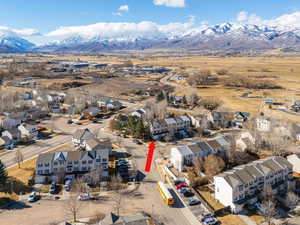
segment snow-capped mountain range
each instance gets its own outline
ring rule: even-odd
[[[258,50],[282,48],[292,48],[295,50],[300,50],[300,27],[274,26],[259,25],[251,24],[225,23],[211,26],[204,25],[197,28],[191,28],[179,33],[163,32],[159,31],[153,34],[139,34],[121,35],[117,37],[109,38],[101,36],[98,32],[87,35],[73,35],[64,40],[42,46],[37,46],[18,36],[0,32],[0,52],[46,51],[59,52],[97,52],[115,50],[153,49],[158,48],[196,50]]]
[[[0,52],[9,53],[22,52],[27,51],[35,46],[34,44],[26,40],[11,32],[5,31],[0,31]]]

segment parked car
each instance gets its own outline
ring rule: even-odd
[[[29,202],[35,202],[37,199],[38,198],[36,193],[34,190],[29,196],[27,200]]]
[[[202,213],[199,217],[198,215],[198,220],[201,221],[202,221],[206,218],[213,217],[213,215],[209,213]]]
[[[133,141],[135,144],[142,145],[142,142],[137,139],[133,139]]]
[[[219,223],[219,221],[214,217],[207,217],[209,218],[204,218],[202,221],[203,224],[206,225],[215,225]]]
[[[53,181],[50,186],[49,191],[50,194],[55,194],[57,191],[57,185],[55,181]]]
[[[181,183],[177,185],[176,184],[176,189],[179,189],[183,187],[187,187],[188,185],[185,183]]]
[[[187,191],[183,193],[184,197],[193,197],[194,195],[194,193],[190,191]]]
[[[186,187],[183,187],[179,189],[179,192],[183,194],[184,193],[188,191],[191,191],[190,188]]]
[[[89,200],[91,199],[90,195],[87,193],[82,193],[84,194],[80,194],[78,197],[79,202],[80,201],[84,201]]]
[[[190,199],[188,202],[189,205],[192,206],[197,205],[201,203],[200,200],[196,199]]]
[[[64,187],[65,191],[70,191],[71,190],[72,180],[71,179],[67,179],[65,182],[65,183]]]
[[[72,121],[71,119],[67,121],[67,124],[72,124],[73,123],[73,119]]]
[[[185,179],[183,178],[179,178],[175,180],[174,183],[176,185],[180,184],[181,183],[185,183]]]

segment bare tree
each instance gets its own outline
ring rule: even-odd
[[[187,82],[190,86],[205,85],[209,85],[211,80],[211,72],[208,70],[202,70],[198,72],[190,75],[187,80]]]
[[[78,193],[70,193],[70,195],[64,207],[65,210],[68,215],[72,216],[73,221],[76,222],[77,220],[77,218],[81,208],[81,201],[78,200]]]
[[[262,199],[261,209],[259,210],[259,214],[264,217],[265,221],[266,222],[270,225],[271,223],[272,218],[277,214],[276,209],[276,205],[273,196],[272,190],[272,186],[270,184],[266,184],[268,185],[265,185],[261,195],[259,196],[263,198]]]
[[[225,164],[222,158],[212,154],[211,154],[207,156],[204,162],[204,164],[205,174],[209,177],[211,177],[221,172],[222,172],[225,167]]]
[[[291,209],[293,209],[298,205],[299,201],[299,196],[293,192],[291,191],[289,191],[286,196],[285,200],[286,206],[287,206]]]
[[[120,210],[122,209],[124,197],[126,196],[126,192],[124,192],[122,182],[122,178],[119,176],[111,176],[110,188],[114,190],[115,192],[116,193],[112,196],[112,200],[114,204],[114,208],[118,217],[120,214]]]
[[[196,107],[198,104],[200,99],[198,95],[195,93],[193,93],[187,97],[187,101],[188,105],[190,105],[192,107]]]
[[[24,156],[23,155],[19,149],[17,149],[15,153],[15,158],[14,159],[17,164],[18,164],[18,168],[21,168],[21,164],[24,160]]]
[[[85,186],[82,179],[76,179],[73,184],[72,189],[70,193],[70,195],[66,202],[64,206],[64,209],[68,215],[72,216],[73,221],[76,222],[79,213],[82,205],[80,201],[78,199],[81,193],[85,192]]]
[[[223,104],[223,101],[221,99],[214,97],[207,97],[202,99],[201,103],[204,107],[206,109],[211,111],[215,110]]]

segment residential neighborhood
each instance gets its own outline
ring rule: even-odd
[[[300,225],[300,1],[293,0],[279,1],[240,0],[222,1],[177,0],[51,1],[11,1],[1,1],[0,26],[0,225]]]

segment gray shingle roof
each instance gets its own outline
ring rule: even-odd
[[[42,153],[44,154],[40,154],[37,159],[37,162],[35,163],[43,163],[47,162],[52,161],[53,157],[54,157],[54,153]]]
[[[275,156],[277,157],[270,157],[264,160],[257,160],[245,165],[239,166],[236,167],[229,171],[220,174],[214,177],[223,177],[233,188],[239,185],[240,184],[247,184],[251,181],[260,177],[269,175],[271,172],[275,172],[281,170],[285,168],[292,168],[292,166],[287,160],[282,157],[281,157]]]

